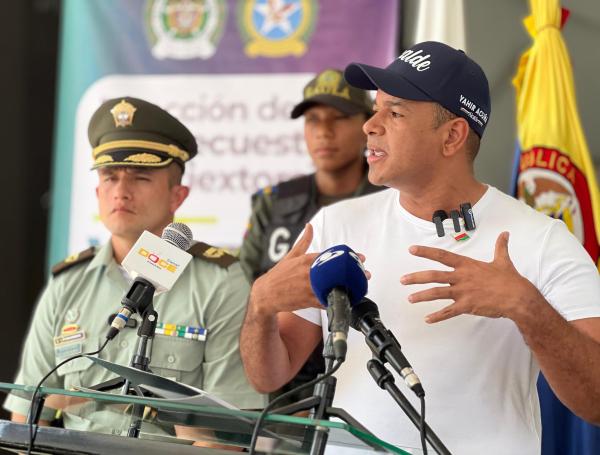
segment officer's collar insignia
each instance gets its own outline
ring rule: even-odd
[[[137,109],[130,103],[122,100],[114,106],[110,111],[113,116],[115,123],[115,127],[125,127],[133,125],[133,120],[134,114]]]
[[[76,254],[70,256],[61,262],[57,264],[52,267],[52,275],[56,276],[65,271],[76,265],[90,260],[96,255],[96,250],[93,246],[87,249]]]
[[[186,251],[193,256],[206,261],[211,262],[221,267],[226,268],[238,261],[238,258],[232,255],[225,249],[212,246],[202,242],[197,242]]]
[[[69,264],[77,260],[79,256],[80,253],[76,253],[71,255],[65,259],[64,258],[64,263],[67,264]]]
[[[223,257],[226,254],[228,254],[227,250],[226,250],[222,248],[213,247],[209,247],[203,254],[204,257],[215,259]]]

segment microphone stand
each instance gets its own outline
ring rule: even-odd
[[[314,397],[319,399],[317,405],[313,407],[310,414],[310,418],[317,420],[325,419],[329,418],[328,408],[332,407],[337,380],[334,376],[330,376],[316,384],[314,391]],[[328,427],[317,426],[314,432],[310,451],[310,455],[323,455],[327,443],[328,435]],[[333,346],[333,340],[330,333],[323,348],[323,356],[325,360],[325,374],[332,369],[335,358]]]
[[[330,376],[319,382],[314,388],[312,396],[290,404],[274,409],[273,413],[278,414],[291,415],[300,411],[310,410],[309,418],[321,420],[327,420],[333,417],[337,417],[360,431],[366,434],[374,436],[372,432],[370,431],[351,415],[343,409],[332,406],[337,382],[336,377]],[[310,451],[310,455],[314,455],[323,454],[328,438],[328,429],[323,427],[317,427],[314,431],[308,430],[304,438],[302,449],[304,453]],[[335,358],[332,335],[330,333],[324,345],[323,354],[325,361],[325,373],[319,374],[319,378],[323,376],[333,368]],[[375,443],[364,441],[378,451],[380,447]]]
[[[138,330],[138,340],[136,346],[136,351],[130,363],[131,367],[144,371],[150,371],[149,365],[151,358],[153,337],[154,338],[158,315],[150,301],[145,306],[142,314],[143,320]],[[145,406],[141,404],[135,404],[133,407],[131,421],[127,436],[135,438],[139,437],[143,416]],[[120,394],[127,395],[130,389],[130,381],[126,379]]]
[[[379,387],[387,391],[413,423],[417,429],[421,430],[420,416],[407,398],[402,393],[395,384],[394,377],[384,365],[383,361],[375,353],[373,358],[367,362],[367,368],[372,377]],[[441,455],[451,455],[451,453],[444,445],[431,428],[425,422],[425,438],[437,453]]]

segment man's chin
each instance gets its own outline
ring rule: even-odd
[[[135,241],[142,234],[145,229],[140,227],[122,226],[117,224],[109,225],[105,224],[105,226],[113,237],[132,240]]]
[[[377,173],[374,172],[370,169],[367,176],[369,181],[372,185],[379,186],[389,186],[385,184],[387,183],[383,177]]]

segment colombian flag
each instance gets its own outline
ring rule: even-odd
[[[568,11],[560,8],[558,0],[530,0],[532,14],[524,20],[525,27],[533,39],[533,45],[521,57],[517,73],[513,80],[516,91],[518,134],[518,144],[514,190],[518,198],[540,211],[564,221],[571,231],[581,242],[596,264],[600,267],[600,197],[592,163],[577,111],[572,70],[567,50],[560,31],[568,17]]]
[[[596,264],[600,267],[600,197],[592,163],[577,111],[572,69],[566,47],[560,32],[568,17],[568,11],[560,8],[558,0],[530,0],[532,14],[523,21],[533,40],[532,47],[523,54],[513,83],[516,88],[518,139],[515,167],[514,190],[518,198],[540,211],[564,221],[571,231],[581,242]],[[541,374],[538,383],[542,417],[542,454],[547,455],[588,455],[600,453],[600,429],[586,423],[576,417],[557,399]]]

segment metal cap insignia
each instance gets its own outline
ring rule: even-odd
[[[110,111],[113,116],[115,123],[115,127],[123,127],[132,126],[134,114],[137,109],[130,103],[129,103],[124,100],[122,100],[114,106]]]

